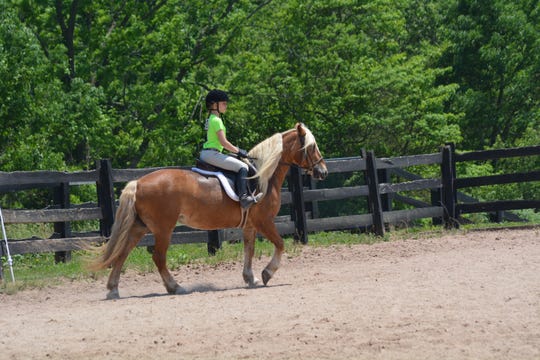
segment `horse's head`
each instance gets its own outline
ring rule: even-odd
[[[250,150],[249,155],[253,158],[257,168],[257,175],[259,179],[259,190],[265,194],[268,187],[269,179],[274,175],[276,170],[280,164],[286,166],[295,165],[304,169],[315,178],[321,180],[327,176],[328,172],[323,158],[319,151],[317,144],[313,135],[305,125],[298,123],[295,127],[282,133],[278,133],[260,143]]]
[[[300,167],[306,170],[308,174],[319,180],[323,180],[327,176],[328,172],[325,162],[318,148],[315,138],[309,129],[302,123],[297,123],[295,127],[297,140],[297,148],[298,150],[294,156],[294,163]]]

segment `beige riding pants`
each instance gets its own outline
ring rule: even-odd
[[[202,150],[200,154],[200,159],[205,162],[214,166],[225,169],[230,171],[237,172],[242,168],[248,170],[248,165],[235,157],[225,154],[221,153],[216,150]]]

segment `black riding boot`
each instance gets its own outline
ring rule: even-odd
[[[238,192],[240,200],[240,204],[243,209],[247,209],[253,205],[257,201],[254,197],[248,194],[247,187],[247,177],[248,173],[247,169],[242,168],[237,174],[236,183],[237,192]]]

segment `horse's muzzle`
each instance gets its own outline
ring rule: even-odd
[[[324,163],[319,163],[321,164],[317,164],[313,169],[313,177],[318,180],[323,180],[327,177],[328,173],[328,171]]]

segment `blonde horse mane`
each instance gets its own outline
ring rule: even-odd
[[[259,178],[259,191],[266,195],[268,188],[268,184],[278,165],[280,160],[283,148],[283,139],[281,133],[277,133],[272,136],[264,140],[249,151],[249,156],[255,159],[253,161],[257,170],[257,174],[254,176]]]
[[[263,197],[267,193],[269,181],[278,166],[283,150],[283,136],[294,131],[298,131],[296,127],[281,133],[277,133],[263,141],[249,151],[249,156],[253,158],[255,165],[258,170],[255,176],[259,178],[259,191],[263,193]],[[316,143],[314,136],[309,129],[302,124],[302,126],[305,131],[305,141],[303,149],[306,151],[308,147]]]

